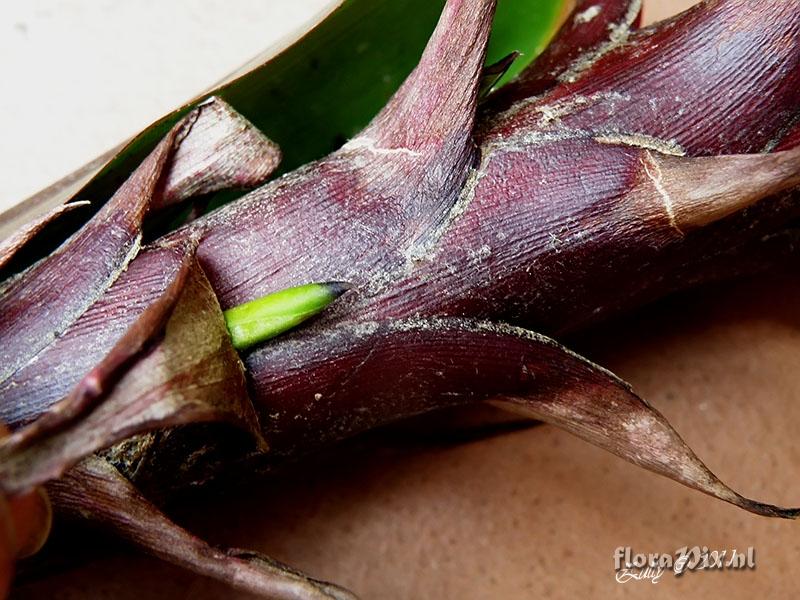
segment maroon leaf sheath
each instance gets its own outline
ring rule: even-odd
[[[234,423],[249,433],[250,447],[212,469],[260,469],[379,425],[442,407],[489,402],[553,424],[639,465],[757,514],[793,518],[799,513],[741,497],[710,472],[661,415],[613,375],[527,327],[558,335],[692,284],[760,269],[797,252],[800,237],[800,1],[710,0],[671,20],[638,30],[639,0],[579,1],[547,50],[513,82],[486,97],[476,114],[494,0],[449,0],[418,67],[367,128],[329,156],[268,183],[243,198],[140,249],[142,222],[157,209],[215,189],[260,185],[276,165],[279,150],[219,100],[202,106],[177,126],[91,221],[49,257],[5,283],[0,300],[0,417],[16,429],[0,446],[0,489],[14,493],[63,475],[52,487],[53,498],[67,509],[103,522],[131,541],[165,559],[265,596],[347,598],[346,592],[260,558],[214,550],[166,519],[130,482],[161,490],[201,482],[214,474],[191,470],[169,449],[185,450],[187,465],[219,441],[191,427],[154,435],[165,427],[209,421]],[[297,284],[346,280],[353,288],[319,319],[238,357],[228,340],[221,310]],[[0,267],[39,230],[36,222],[0,249]],[[99,457],[86,456],[125,440]],[[179,460],[181,477],[167,475]]]
[[[633,28],[637,27],[640,21],[642,0],[580,0],[548,46],[513,82],[498,90],[488,103],[490,113],[507,108],[519,101],[535,97],[563,82],[572,82],[600,57],[626,42]]]

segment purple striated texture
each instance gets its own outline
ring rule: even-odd
[[[556,332],[569,330],[692,283],[750,269],[796,247],[798,202],[790,192],[796,187],[800,153],[790,152],[754,157],[699,158],[694,155],[749,152],[795,138],[800,70],[800,13],[794,0],[775,8],[753,1],[708,2],[674,20],[627,36],[639,8],[636,3],[606,3],[605,25],[624,23],[625,35],[605,37],[595,29],[562,29],[559,40],[591,44],[588,54],[553,50],[520,79],[553,88],[537,98],[512,101],[505,111],[488,108],[473,137],[476,101],[494,1],[450,0],[418,68],[368,128],[335,153],[266,185],[238,202],[169,235],[163,244],[198,239],[197,258],[223,308],[308,281],[345,280],[355,289],[312,328],[271,342],[245,357],[255,408],[275,456],[298,452],[419,411],[450,403],[519,395],[534,403],[537,390],[514,387],[527,364],[509,338],[498,341],[497,358],[484,357],[474,344],[463,350],[444,328],[417,349],[410,333],[384,329],[389,322],[446,317],[500,320]],[[90,368],[99,362],[152,299],[163,293],[169,264],[147,249],[105,294],[32,363],[21,363],[2,388],[4,417],[17,427],[65,396]],[[561,348],[536,381],[557,381],[573,356]],[[430,366],[421,349],[443,365],[441,380],[420,378]],[[618,453],[633,461],[640,450],[632,441]],[[364,334],[371,331],[393,331],[398,343]],[[71,366],[58,359],[81,348],[83,354]],[[708,481],[698,474],[689,484],[707,490]],[[205,189],[179,176],[180,189]],[[603,446],[592,430],[577,433]],[[494,360],[506,370],[478,369]],[[556,64],[563,68],[553,82],[548,70]],[[601,394],[593,410],[608,410]],[[608,386],[608,373],[591,371]],[[98,336],[98,343],[87,347],[86,336]],[[677,469],[668,474],[685,483]],[[571,420],[552,418],[567,428]]]
[[[210,420],[237,422],[268,443],[238,460],[227,455],[220,467],[267,468],[280,460],[403,417],[445,406],[491,401],[557,425],[640,466],[758,514],[797,519],[798,512],[748,500],[724,485],[697,458],[662,416],[615,376],[542,336],[501,322],[565,332],[693,283],[752,270],[799,249],[800,1],[711,0],[670,21],[632,33],[640,9],[637,0],[581,2],[552,47],[510,86],[487,100],[476,125],[476,104],[494,0],[450,0],[418,67],[368,128],[338,151],[260,188],[227,208],[191,223],[137,254],[140,226],[150,203],[159,206],[197,192],[265,177],[277,160],[277,149],[251,130],[241,139],[230,110],[201,137],[175,149],[176,129],[92,222],[46,261],[6,285],[0,303],[0,415],[18,430],[0,445],[0,488],[16,492],[61,473],[87,454],[134,434],[149,432],[106,455],[133,479],[168,489],[206,480],[206,473],[193,468],[225,444],[188,429],[162,433],[166,426]],[[298,577],[270,563],[269,575],[233,556],[215,552],[164,518],[109,467],[82,463],[71,475],[94,492],[85,502],[62,488],[61,497],[79,512],[85,508],[142,547],[194,570],[228,580],[252,576],[248,590],[295,589]],[[221,310],[289,286],[332,279],[348,281],[355,287],[324,316],[300,331],[271,341],[243,357],[248,381],[226,335]],[[311,598],[339,593],[312,585]],[[171,536],[177,546],[165,553],[162,542]]]
[[[565,82],[541,98],[520,103],[483,124],[479,136],[484,144],[516,134],[521,130],[587,130],[597,134],[645,134],[667,142],[674,141],[692,155],[758,152],[768,148],[784,134],[787,124],[797,117],[800,104],[800,25],[798,0],[770,3],[753,0],[707,1],[674,18],[633,33],[627,41],[575,76],[575,82]]]
[[[546,49],[517,77],[492,95],[485,112],[494,113],[505,109],[519,101],[537,96],[556,86],[560,81],[575,78],[582,68],[587,68],[597,57],[609,52],[626,41],[632,29],[638,26],[641,15],[642,0],[579,0],[573,10]]]

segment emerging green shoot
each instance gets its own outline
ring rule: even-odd
[[[309,283],[308,284],[282,290],[234,307],[224,312],[224,318],[235,349],[243,351],[255,345],[272,338],[296,326],[306,320],[318,314],[349,289],[349,285],[343,282]]]

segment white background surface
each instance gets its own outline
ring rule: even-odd
[[[0,212],[76,169],[132,135],[184,101],[190,99],[318,13],[329,0],[0,0]]]

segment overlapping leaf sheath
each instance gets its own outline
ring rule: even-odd
[[[103,359],[148,306],[164,294],[174,277],[174,251],[193,252],[197,242],[189,237],[171,246],[173,253],[156,249],[140,252],[141,230],[146,215],[196,194],[231,187],[249,187],[262,182],[277,165],[280,154],[275,145],[218,99],[213,99],[196,109],[177,125],[115,195],[80,231],[64,243],[54,254],[7,282],[0,298],[0,352],[8,356],[2,361],[0,381],[2,418],[15,428],[32,420],[50,406],[65,397],[92,368]]]
[[[477,90],[494,3],[489,1],[463,0],[450,2],[421,63],[384,110],[364,132],[331,157],[282,178],[219,213],[175,233],[166,244],[179,244],[190,237],[200,239],[197,255],[224,307],[285,287],[280,284],[291,277],[304,283],[332,271],[343,273],[341,280],[375,278],[407,263],[407,253],[425,244],[447,213],[463,185],[474,158],[474,145],[471,139]],[[140,296],[157,297],[163,289],[159,261],[146,251],[132,264],[129,277],[123,279],[57,343],[85,349],[77,365],[59,365],[67,371],[61,378],[39,376],[43,371],[36,362],[2,388],[7,417],[14,425],[34,416],[67,393],[83,374],[110,350],[108,341],[86,348],[86,334],[98,336],[100,321],[117,310],[121,316],[102,326],[116,328],[107,338],[116,339],[133,321],[128,305],[133,300],[134,286],[141,282]],[[268,264],[274,255],[287,270],[279,277]],[[66,348],[55,348],[43,358],[59,362]],[[338,245],[331,249],[325,236],[334,236]],[[226,290],[226,280],[239,282]]]
[[[627,41],[632,29],[638,25],[641,15],[642,0],[580,0],[548,46],[514,81],[496,92],[488,104],[488,112],[495,112],[507,108],[516,102],[537,96],[557,85],[560,81],[571,82],[600,57]]]
[[[328,328],[346,321],[353,331],[390,319],[464,315],[534,324],[551,332],[569,329],[695,281],[732,273],[762,261],[766,253],[791,251],[798,235],[791,222],[800,211],[796,198],[779,195],[798,186],[800,150],[771,155],[688,157],[684,144],[698,154],[750,151],[754,137],[764,134],[766,118],[775,137],[792,125],[798,105],[789,103],[800,69],[796,32],[800,16],[790,10],[774,12],[752,1],[745,16],[740,2],[709,3],[675,21],[633,35],[630,41],[604,52],[595,63],[583,62],[582,71],[538,99],[523,101],[481,125],[481,162],[472,168],[463,190],[427,241],[406,252],[406,263],[380,272],[381,278],[361,277],[350,264],[350,280],[360,285],[352,300],[316,330],[305,333],[304,352],[295,353],[290,339],[255,352],[246,359],[255,382],[280,380],[278,387],[256,385],[256,399],[265,421],[269,415],[299,415],[294,425],[281,418],[263,425],[277,441],[301,440],[291,450],[306,446],[324,430],[333,438],[362,430],[397,415],[412,413],[427,407],[399,406],[383,398],[373,413],[356,404],[371,393],[348,392],[347,376],[334,401],[315,402],[314,385],[322,375],[321,356],[338,354],[327,343]],[[663,119],[646,104],[629,129],[623,120],[599,119],[615,112],[616,90],[603,88],[604,79],[593,75],[613,62],[630,77],[630,96],[658,97],[657,91],[693,82],[694,100]],[[718,98],[716,87],[729,91],[724,72],[756,70],[736,91],[743,102],[769,89],[779,103],[777,112],[762,111],[753,118],[715,128],[716,142],[698,137],[696,123],[722,120],[730,106]],[[712,71],[697,57],[722,28],[729,30],[731,47]],[[649,56],[656,62],[656,47],[671,59],[652,82],[643,66],[633,79],[628,59]],[[396,366],[405,374],[386,391],[394,398],[414,397],[415,372],[401,356]],[[341,357],[340,373],[372,373],[380,386],[386,367],[372,366],[368,355],[364,361]],[[795,43],[781,46],[779,73],[765,71],[764,46],[789,39]],[[268,260],[271,276],[287,284],[293,281],[277,255]],[[584,81],[596,85],[588,98],[569,94]],[[663,123],[672,123],[675,137],[685,129],[691,136],[661,139]],[[618,452],[635,461],[640,449],[632,442]],[[598,398],[594,408],[613,418],[613,408]],[[585,123],[568,127],[567,120],[588,111]],[[467,368],[480,358],[477,353],[459,358]],[[680,461],[674,461],[671,476],[682,481]],[[326,259],[305,258],[311,269]],[[286,406],[280,397],[303,398]],[[293,397],[291,390],[295,385],[304,391]],[[764,512],[761,508],[742,502],[752,510]],[[316,415],[331,421],[315,423]],[[751,13],[759,12],[768,26]]]
[[[580,63],[582,69],[559,83],[545,95],[520,102],[482,123],[479,136],[483,144],[531,129],[555,133],[566,130],[583,130],[598,134],[644,134],[693,155],[759,152],[774,146],[797,116],[800,84],[798,36],[800,32],[797,0],[769,4],[755,0],[724,0],[702,3],[675,18],[631,33],[625,42],[610,51]]]
[[[131,261],[146,206],[167,203],[210,186],[177,168],[164,170],[181,129],[174,131],[118,194],[135,200],[131,207],[118,199],[52,257],[6,285],[0,334],[9,357],[0,387],[4,417],[17,426],[33,421],[0,450],[0,483],[14,491],[55,475],[85,454],[140,430],[201,418],[224,419],[213,399],[229,390],[231,414],[252,428],[257,413],[274,460],[426,409],[495,400],[562,427],[637,464],[758,514],[795,518],[798,512],[744,499],[711,474],[663,418],[617,378],[540,335],[496,322],[535,325],[549,332],[564,331],[683,286],[763,264],[763,258],[796,249],[800,160],[797,130],[800,81],[800,1],[792,0],[774,6],[754,0],[710,1],[671,21],[633,32],[640,4],[632,1],[582,3],[559,34],[558,44],[506,91],[488,101],[476,129],[474,115],[493,0],[450,0],[417,69],[368,128],[334,154],[264,186],[231,206],[178,230]],[[220,310],[293,285],[330,280],[349,281],[355,288],[327,317],[304,331],[272,341],[245,356],[255,414],[249,405],[239,365],[220,329]],[[137,526],[135,509],[108,500],[101,516],[146,548],[157,545],[141,528],[158,517],[148,508]],[[49,287],[58,273],[80,273],[76,243],[106,258],[67,289],[63,309]],[[167,557],[224,579],[231,562],[219,556],[203,567],[191,561],[191,545]],[[176,280],[198,284],[184,316]],[[239,180],[225,168],[212,168],[228,184]],[[209,321],[197,319],[196,301],[205,303]],[[168,249],[182,249],[176,263],[160,256]],[[200,150],[201,159],[215,165],[217,154]],[[106,329],[95,346],[86,341]],[[136,333],[144,317],[147,336]]]
[[[271,399],[262,416],[263,429],[275,452],[293,453],[399,418],[439,407],[495,400],[519,412],[555,424],[630,461],[713,496],[759,514],[797,518],[799,509],[783,509],[745,499],[720,482],[700,461],[659,412],[637,397],[626,383],[546,337],[517,327],[456,318],[417,319],[351,323],[295,336],[280,346],[266,347],[250,360],[254,392],[258,397]],[[306,377],[296,366],[302,362],[303,369],[313,371],[313,377]]]
[[[721,119],[728,106],[718,101],[712,86],[725,84],[721,72],[759,68],[764,49],[752,40],[784,40],[797,28],[800,17],[786,10],[774,13],[754,2],[749,6],[770,20],[768,39],[752,14],[737,17],[742,7],[738,2],[710,3],[674,22],[636,34],[632,42],[607,50],[595,65],[590,60],[574,81],[559,82],[552,92],[532,101],[524,101],[482,126],[481,161],[470,169],[464,187],[430,233],[413,245],[398,248],[405,260],[371,262],[363,249],[357,261],[338,262],[337,253],[315,251],[324,239],[341,240],[325,227],[299,227],[264,190],[253,195],[250,201],[276,230],[290,226],[292,245],[282,243],[272,255],[253,265],[234,265],[238,250],[225,257],[226,244],[236,245],[234,218],[244,215],[237,206],[210,219],[215,241],[199,249],[224,302],[240,301],[247,287],[265,291],[263,281],[278,281],[280,286],[298,283],[293,260],[314,273],[316,269],[357,283],[356,294],[323,324],[305,334],[304,352],[295,352],[291,338],[252,353],[246,360],[253,381],[281,380],[278,387],[255,385],[255,399],[277,451],[285,444],[295,452],[322,438],[334,439],[431,406],[400,406],[389,401],[375,402],[373,413],[353,404],[372,395],[350,391],[347,376],[333,401],[316,402],[312,388],[324,369],[322,357],[338,355],[328,343],[329,328],[345,322],[354,331],[391,319],[465,315],[534,324],[552,332],[571,328],[692,282],[747,268],[764,260],[764,253],[790,251],[797,234],[790,224],[799,206],[795,199],[775,195],[798,186],[799,150],[770,155],[689,157],[681,147],[693,139],[658,139],[658,114],[637,121],[641,129],[605,129],[599,119],[595,127],[566,127],[563,120],[616,96],[614,91],[598,89],[592,100],[552,105],[609,61],[626,66],[628,55],[642,56],[650,42],[672,58],[668,66],[676,85],[705,78],[708,89],[670,123]],[[782,49],[780,74],[768,73],[748,80],[750,87],[739,91],[741,99],[767,88],[781,97],[791,95],[798,72],[797,42]],[[742,19],[732,51],[723,55],[727,63],[710,72],[689,50],[701,47],[737,18]],[[734,134],[743,140],[764,132],[760,121],[746,120],[717,132],[718,146],[706,146],[707,153],[750,150],[748,144],[733,145]],[[363,188],[354,187],[346,197],[357,207],[356,227],[375,228],[373,202],[382,202]],[[391,388],[395,398],[414,397],[415,370],[398,358],[403,375]],[[340,374],[357,370],[381,383],[384,368],[341,357]],[[795,115],[783,110],[769,116],[773,132],[786,131]],[[618,453],[635,461],[639,448],[632,442]],[[648,94],[648,75],[642,70],[635,82]],[[594,408],[613,416],[612,408],[597,398]],[[313,237],[298,258],[293,246]],[[678,461],[670,476],[682,480]],[[466,368],[479,357],[461,356]],[[533,117],[508,124],[529,111]],[[282,397],[303,399],[284,405]],[[669,81],[661,69],[659,86]],[[752,510],[764,512],[760,507],[742,502]],[[274,186],[295,184],[291,178]],[[295,397],[291,386],[304,390]],[[227,218],[227,229],[216,227]],[[332,195],[334,206],[342,196]]]
[[[54,254],[8,283],[1,301],[5,310],[0,330],[11,358],[4,366],[2,414],[18,429],[0,444],[0,488],[14,494],[59,475],[84,456],[141,431],[194,421],[230,421],[247,429],[264,447],[246,388],[242,364],[232,346],[217,299],[195,259],[197,239],[189,236],[173,243],[160,243],[139,252],[144,218],[152,211],[202,192],[258,184],[275,168],[279,155],[274,145],[222,102],[213,99],[189,114],[165,139],[108,204],[89,223]]]
[[[369,315],[453,314],[512,320],[552,332],[566,330],[697,281],[745,270],[795,245],[798,202],[778,197],[762,203],[739,174],[739,158],[715,162],[720,175],[744,186],[734,213],[694,231],[675,227],[672,203],[692,205],[694,200],[664,186],[653,163],[665,160],[662,154],[681,156],[746,153],[771,147],[785,137],[797,118],[799,69],[798,18],[791,1],[776,11],[761,2],[726,1],[705,4],[677,19],[636,33],[592,61],[581,55],[582,71],[538,98],[522,100],[478,123],[481,162],[470,169],[457,201],[435,206],[433,225],[419,225],[424,205],[410,189],[399,185],[389,201],[371,179],[383,181],[375,153],[363,159],[370,177],[366,186],[347,150],[275,183],[209,220],[211,232],[198,251],[225,306],[312,278],[339,278],[361,286],[362,310]],[[683,191],[707,176],[708,164],[686,160],[682,173]],[[398,207],[415,207],[410,220],[427,233],[409,241],[407,220],[398,225]],[[414,162],[411,153],[395,151],[389,172]],[[426,168],[445,173],[455,163],[443,160]],[[631,3],[616,3],[616,14],[634,15]],[[425,122],[425,101],[420,101],[414,125]],[[362,136],[352,143],[359,149],[369,146]],[[268,257],[254,249],[272,243]],[[790,179],[778,174],[785,190],[792,186]],[[724,42],[724,53],[708,50]],[[274,237],[269,243],[263,222]]]
[[[744,271],[797,247],[800,201],[787,196],[767,196],[771,186],[753,185],[753,169],[740,170],[741,159],[722,156],[714,163],[691,160],[688,156],[744,153],[770,149],[790,135],[800,113],[800,19],[796,3],[790,1],[776,10],[763,3],[733,0],[703,4],[674,20],[631,34],[629,40],[583,66],[573,81],[558,81],[550,91],[495,112],[490,98],[487,115],[478,128],[482,159],[453,214],[451,231],[445,233],[434,257],[409,275],[372,314],[408,315],[420,313],[498,317],[548,332],[563,332],[698,281]],[[679,226],[674,212],[701,210],[703,195],[718,196],[708,177],[712,163],[720,180],[730,180],[729,211],[721,211],[701,229]],[[775,158],[774,169],[763,162],[764,175],[784,182],[783,190],[791,190],[796,164]],[[534,75],[508,85],[511,92]],[[681,175],[665,173],[675,167]]]
[[[170,260],[175,263],[174,274],[163,295],[154,301],[127,330],[101,362],[94,366],[67,397],[30,425],[21,429],[0,446],[0,488],[13,493],[57,477],[84,457],[140,432],[182,424],[209,421],[232,423],[246,430],[265,448],[255,413],[249,400],[242,364],[231,343],[218,302],[190,249],[165,247],[151,250],[164,268]]]
[[[394,318],[467,317],[535,324],[549,331],[565,330],[693,281],[747,265],[741,254],[763,247],[766,232],[781,251],[795,234],[788,224],[798,203],[775,195],[798,185],[799,150],[789,150],[771,155],[692,157],[684,155],[753,150],[753,139],[762,135],[765,143],[791,131],[796,108],[791,102],[798,74],[798,42],[790,43],[800,18],[790,10],[768,10],[759,3],[734,1],[709,3],[657,28],[628,32],[638,13],[637,2],[606,3],[599,12],[580,5],[558,40],[578,40],[589,48],[577,53],[555,48],[508,89],[522,90],[534,80],[543,96],[515,101],[500,113],[491,101],[479,130],[480,155],[472,142],[473,117],[493,2],[452,0],[417,69],[370,126],[333,155],[265,186],[237,203],[172,234],[169,243],[198,238],[197,257],[224,308],[308,280],[340,279],[354,283],[356,293],[307,335],[319,337],[321,349],[329,329],[345,322],[355,327]],[[245,361],[254,382],[279,375],[289,397],[292,384],[302,387],[319,376],[320,353],[295,354],[289,338],[252,353]],[[382,422],[351,411],[345,385],[335,404],[319,408],[328,418],[350,422],[351,427],[314,425],[314,405],[304,406],[292,431],[298,440],[339,437]],[[64,384],[26,376],[4,391],[19,398],[61,397]],[[734,128],[726,119],[731,95],[746,104],[767,91],[776,96],[776,112],[754,104]],[[653,109],[649,101],[691,87],[694,101]],[[262,416],[274,413],[275,393],[257,386],[254,400]],[[707,46],[724,31],[725,50],[709,66]],[[132,264],[130,281],[147,280],[152,267],[135,270],[146,254]],[[697,123],[717,122],[713,138],[698,131]],[[726,73],[751,71],[732,86]],[[542,68],[559,70],[559,76],[537,78]],[[385,420],[410,413],[399,406],[395,414],[380,413]],[[650,75],[661,56],[670,57],[665,67]],[[764,48],[774,46],[778,55],[765,60]],[[603,27],[577,28],[598,18]],[[279,360],[282,352],[293,358],[291,367]],[[81,369],[103,356],[95,352]],[[120,306],[110,289],[110,306]],[[761,201],[755,212],[741,211]],[[781,69],[766,69],[777,60]]]
[[[86,206],[90,203],[86,201],[77,201],[62,204],[51,210],[42,216],[29,223],[14,234],[0,242],[0,273],[3,270],[17,253],[28,244],[49,224],[57,220],[59,216],[77,208]]]
[[[429,242],[455,202],[476,156],[471,135],[478,87],[494,5],[491,1],[458,0],[449,2],[418,67],[369,126],[337,152],[281,178],[190,227],[189,231],[201,229],[205,234],[197,253],[225,308],[277,290],[311,281],[337,280],[380,285],[394,271],[406,264],[410,255]]]

